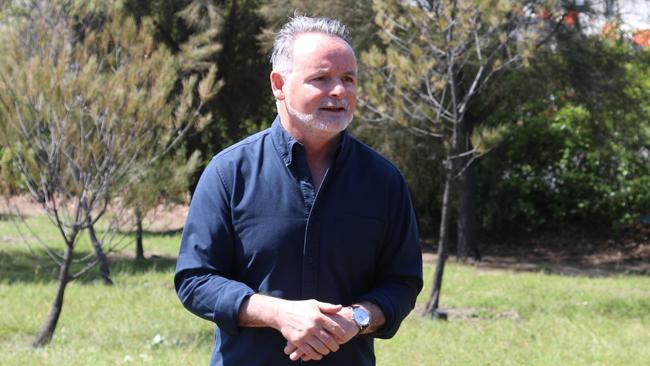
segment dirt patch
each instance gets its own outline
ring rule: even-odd
[[[187,204],[174,204],[172,205],[161,205],[149,211],[144,217],[143,224],[145,230],[152,232],[169,232],[181,230],[183,226],[188,213],[189,205]]]
[[[42,213],[44,212],[41,205],[29,196],[25,195],[20,196],[0,197],[0,215],[10,215],[27,217]]]
[[[601,231],[573,231],[538,233],[534,235],[514,237],[503,240],[487,239],[479,245],[482,255],[481,260],[466,262],[482,269],[502,269],[550,273],[574,276],[601,277],[622,274],[650,275],[650,225],[636,225],[618,234]],[[424,262],[436,263],[435,247],[424,244],[423,253]],[[458,263],[458,258],[450,255],[450,261]]]
[[[144,215],[143,222],[143,230],[151,232],[173,232],[182,229],[188,210],[188,203],[174,204],[160,205],[150,210]],[[44,208],[29,195],[20,195],[22,196],[0,197],[0,218],[5,217],[22,217],[24,218],[45,213]],[[106,217],[115,217],[119,219],[117,225],[121,229],[127,231],[133,231],[135,224],[135,216],[132,211],[109,207]],[[65,207],[69,212],[72,212],[73,206]]]

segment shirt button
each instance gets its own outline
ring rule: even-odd
[[[311,256],[310,255],[307,259],[307,260],[309,264],[313,264],[314,262],[314,258]]]

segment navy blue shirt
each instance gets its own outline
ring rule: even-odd
[[[292,300],[312,299],[346,306],[356,302],[370,301],[382,308],[387,323],[373,335],[356,337],[319,361],[318,365],[375,365],[373,338],[390,338],[414,306],[416,297],[422,287],[422,261],[415,218],[405,181],[397,169],[383,157],[345,132],[319,191],[315,191],[303,146],[287,133],[277,117],[271,128],[251,136],[216,155],[203,172],[191,202],[182,237],[175,277],[176,290],[183,305],[195,314],[216,323],[215,345],[210,365],[243,366],[295,365],[283,351],[286,341],[279,331],[269,328],[246,328],[238,326],[239,311],[244,300],[256,293]]]

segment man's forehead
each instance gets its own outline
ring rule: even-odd
[[[317,32],[310,32],[308,33],[304,33],[297,35],[293,43],[293,51],[294,55],[297,53],[304,53],[310,51],[321,49],[326,45],[339,48],[347,48],[354,56],[354,52],[350,45],[344,39],[323,33]]]
[[[293,43],[292,58],[294,64],[299,63],[303,63],[311,69],[325,69],[331,66],[330,63],[331,56],[348,56],[349,60],[354,66],[350,65],[350,71],[356,73],[356,56],[352,48],[344,39],[326,34],[313,32],[314,33],[304,33],[297,36]]]

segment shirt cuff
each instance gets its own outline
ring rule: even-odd
[[[367,294],[360,298],[359,302],[368,301],[378,306],[383,313],[385,320],[385,324],[371,334],[373,337],[387,339],[395,335],[401,322],[397,320],[394,307],[389,297],[384,295],[381,291],[377,290]]]
[[[239,315],[243,302],[255,293],[251,288],[240,282],[232,281],[228,290],[223,292],[223,296],[219,296],[215,305],[214,317],[213,321],[218,325],[220,329],[230,335],[234,335],[238,334],[240,329],[239,324]]]

